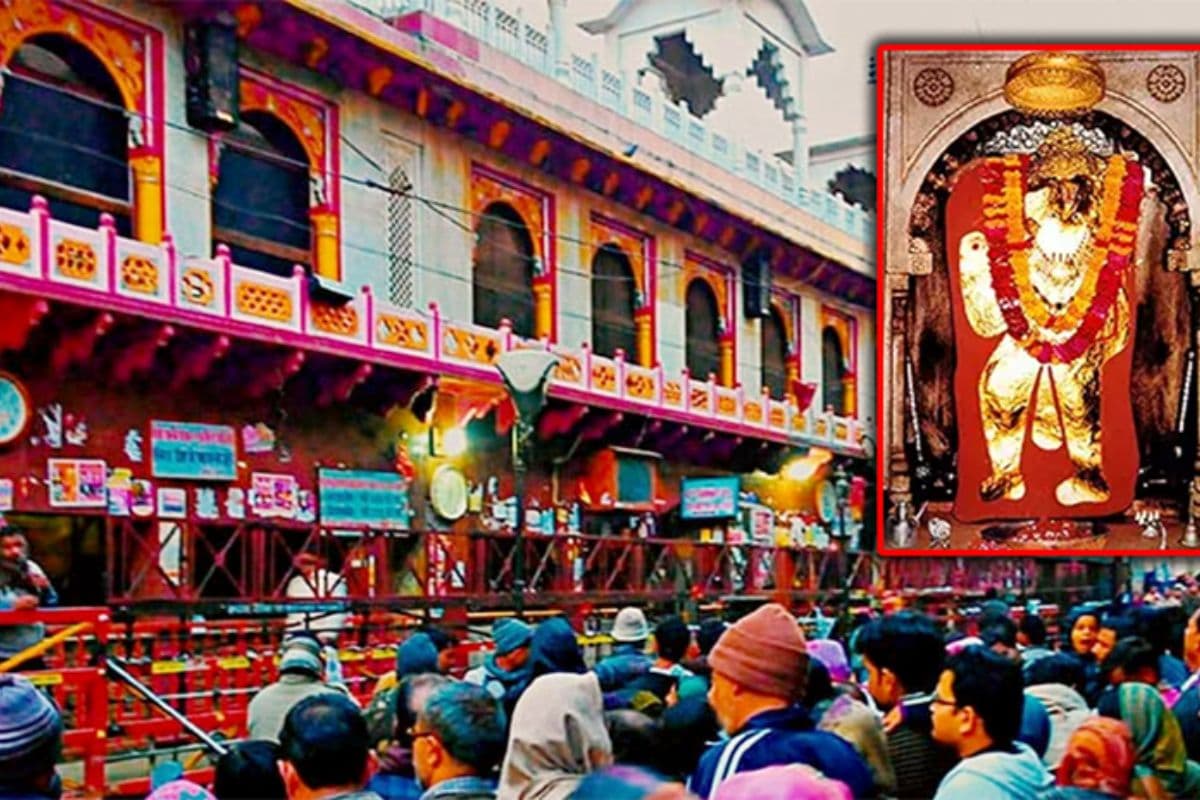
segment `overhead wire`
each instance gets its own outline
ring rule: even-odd
[[[551,229],[545,225],[535,230],[528,222],[510,221],[501,216],[460,206],[416,192],[411,179],[405,187],[394,187],[371,178],[358,177],[342,171],[337,177],[346,183],[402,199],[414,200],[463,232],[477,236],[478,228],[454,218],[451,211],[480,222],[486,218],[492,223],[525,233],[595,249],[612,243],[609,239],[587,239]],[[299,229],[310,230],[310,225],[282,216],[216,199],[215,192],[206,192],[171,181],[164,181],[165,186],[233,211]],[[8,66],[0,67],[0,75],[9,76],[83,100],[106,109],[119,112],[129,120],[135,115],[122,105],[14,71]],[[308,161],[296,159],[278,151],[257,146],[243,139],[224,141],[218,140],[220,146],[234,148],[245,153],[311,173],[313,167]],[[31,138],[54,142],[58,145],[127,168],[128,162],[95,148],[90,148],[74,142],[0,124],[0,130]],[[555,272],[602,281],[630,282],[628,277],[595,276],[591,270],[569,267],[556,258]],[[204,140],[206,144],[212,142],[214,135],[164,118],[163,126]],[[387,171],[360,146],[343,134],[339,138],[371,167],[384,175]],[[342,244],[352,250],[386,259],[392,258],[394,254],[343,239]],[[655,265],[660,269],[679,271],[689,270],[691,264],[656,256]],[[427,272],[462,280],[462,275],[409,259],[409,263]],[[741,276],[743,283],[757,287],[773,285],[770,281],[759,281],[756,275],[746,273]],[[500,251],[527,260],[531,255],[500,244]],[[136,115],[152,121],[151,115]],[[653,235],[645,232],[647,240]]]

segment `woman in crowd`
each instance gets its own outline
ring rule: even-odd
[[[1101,715],[1122,721],[1130,731],[1140,772],[1158,780],[1168,797],[1183,798],[1200,798],[1200,764],[1188,760],[1178,720],[1170,711],[1155,688],[1144,683],[1124,683],[1114,691],[1104,695],[1097,708]]]
[[[599,682],[594,673],[576,674],[559,673],[541,676],[533,681],[517,703],[511,723],[508,750],[502,766],[497,800],[568,800],[586,776],[612,763],[612,745],[605,725],[603,699]]]

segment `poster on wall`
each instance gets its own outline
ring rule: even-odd
[[[237,456],[236,433],[232,426],[153,420],[150,426],[152,477],[191,480],[212,480],[229,481],[237,478]]]
[[[13,481],[10,479],[0,479],[0,512],[11,511],[13,508],[13,500],[14,492]]]
[[[187,493],[185,489],[160,487],[157,491],[158,516],[163,519],[184,519],[187,515]]]
[[[683,478],[681,490],[681,518],[685,520],[699,520],[729,518],[736,515],[739,489],[739,477],[695,478]]]
[[[253,515],[266,518],[295,519],[298,513],[299,497],[299,487],[297,479],[293,476],[273,473],[252,473],[249,506]]]
[[[318,473],[318,500],[321,524],[327,526],[404,530],[408,529],[410,522],[408,483],[400,474],[387,472],[320,469]]]
[[[105,461],[93,459],[49,459],[47,463],[48,467],[48,498],[50,506],[58,508],[105,508],[107,504],[106,490],[107,466]]]

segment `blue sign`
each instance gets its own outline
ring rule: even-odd
[[[232,426],[166,421],[152,421],[150,434],[152,477],[191,480],[214,480],[231,481],[237,479],[237,451],[235,430]]]
[[[318,473],[318,495],[320,520],[322,525],[330,527],[361,527],[405,530],[409,528],[411,512],[408,506],[408,483],[400,474],[378,471],[356,471],[320,469]]]
[[[681,518],[685,520],[700,520],[730,518],[737,514],[739,491],[740,486],[738,477],[698,478],[684,478],[682,482],[681,497]]]

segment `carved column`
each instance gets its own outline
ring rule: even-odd
[[[911,505],[912,495],[910,472],[905,445],[905,418],[904,407],[905,385],[905,354],[907,350],[906,322],[908,317],[909,277],[906,273],[887,274],[882,323],[890,333],[888,346],[881,355],[884,363],[880,367],[885,378],[883,398],[888,445],[885,466],[885,479],[891,501],[894,505],[902,501]]]

